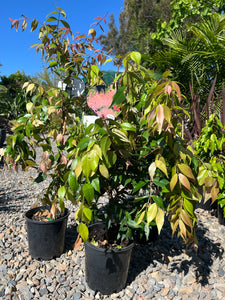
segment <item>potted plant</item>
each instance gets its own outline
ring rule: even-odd
[[[122,280],[120,286],[116,280],[114,286],[112,282],[113,274],[112,268],[116,272],[121,264],[121,259],[106,258],[107,251],[112,251],[113,255],[124,244],[129,246],[136,236],[145,234],[147,241],[155,224],[160,234],[167,213],[172,228],[172,234],[178,233],[188,245],[197,243],[194,228],[197,221],[194,211],[196,204],[201,197],[198,191],[198,182],[197,177],[200,167],[205,168],[194,154],[192,149],[184,139],[183,134],[182,122],[183,114],[188,114],[182,107],[182,97],[178,84],[168,79],[169,71],[160,76],[145,68],[141,64],[141,54],[137,52],[130,52],[123,59],[125,71],[115,79],[115,86],[118,87],[111,102],[111,108],[116,105],[118,112],[115,118],[107,115],[107,109],[101,115],[98,110],[99,119],[87,129],[88,135],[81,139],[77,146],[77,155],[71,170],[73,171],[79,186],[79,192],[78,200],[80,204],[76,217],[78,224],[78,231],[85,243],[86,253],[86,278],[90,287],[103,293],[112,293],[124,287],[126,279]],[[105,234],[103,239],[98,240],[98,235],[92,233],[93,229],[92,223],[98,222],[103,221]],[[99,258],[94,255],[94,261],[104,263],[98,267],[100,275],[96,276],[96,267],[89,259],[89,247],[99,252]],[[103,211],[99,204],[99,196],[105,193],[108,197],[108,202]],[[96,72],[91,72],[90,82],[96,82]],[[116,237],[110,238],[112,228],[117,229]],[[98,246],[108,248],[103,251],[99,251]],[[107,267],[109,259],[112,269]],[[94,229],[95,233],[100,231],[98,226],[98,230]],[[117,250],[107,250],[113,247]],[[95,274],[90,274],[92,269]],[[110,286],[105,286],[107,281]],[[104,255],[105,259],[100,257]]]
[[[36,169],[37,173],[34,183],[41,183],[46,180],[50,181],[41,200],[46,206],[34,208],[25,213],[27,225],[30,255],[35,258],[49,259],[58,256],[62,253],[64,246],[65,233],[67,220],[69,213],[64,203],[65,200],[75,201],[76,183],[70,171],[71,165],[76,155],[76,150],[74,146],[79,140],[79,135],[83,135],[83,126],[79,122],[76,113],[83,105],[83,99],[81,95],[72,96],[68,89],[52,88],[46,90],[41,86],[32,82],[27,82],[22,86],[26,93],[33,95],[33,101],[26,104],[27,113],[12,122],[13,135],[7,138],[7,147],[4,153],[6,162],[9,168],[16,170],[21,166],[23,171],[27,171],[31,168]],[[89,32],[89,36],[80,35],[75,38],[66,19],[66,12],[59,7],[56,11],[50,14],[42,25],[34,18],[31,23],[31,32],[39,26],[39,36],[40,44],[32,45],[41,53],[48,66],[56,75],[62,85],[70,86],[74,77],[79,81],[86,74],[90,63],[94,63],[96,59],[101,60],[101,52],[98,53],[96,58],[86,54],[87,49],[94,50],[93,45],[95,41],[96,30],[92,28]],[[29,19],[22,15],[22,30],[26,29]],[[21,19],[12,20],[12,27],[18,29]],[[41,158],[37,154],[37,149],[42,152]],[[69,36],[73,39],[73,43],[69,43]]]

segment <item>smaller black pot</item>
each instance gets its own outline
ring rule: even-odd
[[[65,235],[69,213],[68,209],[65,209],[65,213],[63,217],[60,218],[53,221],[36,221],[31,219],[34,214],[38,211],[44,208],[50,208],[47,206],[42,206],[40,207],[34,208],[26,212],[25,216],[27,228],[28,243],[29,247],[29,252],[32,258],[39,259],[48,260],[53,258],[58,257],[63,253],[64,249],[65,239]]]
[[[86,280],[88,285],[92,290],[97,291],[105,295],[109,295],[113,293],[117,293],[122,290],[125,286],[127,279],[128,272],[129,268],[131,255],[134,244],[130,244],[130,245],[121,249],[103,249],[95,246],[88,242],[85,242],[85,260]],[[90,228],[93,226],[104,227],[104,224],[100,223],[97,223],[90,226]]]
[[[4,144],[6,139],[6,130],[4,128],[0,128],[0,148],[3,147]]]
[[[224,210],[224,208],[220,208],[222,207],[218,204],[218,208],[217,206],[218,210],[217,208],[218,218],[219,224],[224,225],[225,225]]]

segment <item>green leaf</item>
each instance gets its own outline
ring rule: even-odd
[[[131,131],[136,132],[136,130],[134,126],[132,124],[128,123],[122,123],[121,125],[122,129],[126,130],[127,131]]]
[[[36,29],[38,25],[38,21],[34,19],[33,20],[31,24],[31,32],[32,32]]]
[[[169,181],[165,179],[160,180],[160,177],[157,177],[153,179],[153,183],[158,186],[164,188],[168,183],[169,185]]]
[[[34,183],[39,183],[44,181],[47,177],[47,175],[42,172],[40,173],[39,174],[34,181]]]
[[[147,181],[140,181],[137,183],[133,183],[133,194],[140,190],[142,187],[149,183],[149,181],[145,180]]]
[[[25,130],[26,132],[26,136],[29,138],[30,137],[31,125],[30,119],[27,123]]]
[[[163,209],[165,210],[165,205],[163,199],[161,197],[154,195],[152,195],[152,198],[157,205],[158,206]]]
[[[130,56],[133,61],[134,61],[139,65],[141,61],[141,54],[138,52],[133,52],[135,51],[131,52]]]
[[[84,223],[80,223],[77,228],[77,230],[84,242],[85,244],[88,239],[89,233],[89,231],[87,227]]]
[[[64,20],[60,20],[63,25],[67,28],[70,28],[70,25]]]
[[[88,158],[90,165],[91,170],[95,172],[97,170],[99,161],[99,157],[95,151],[93,150],[88,153]]]
[[[119,87],[115,94],[114,93],[113,100],[111,106],[111,107],[115,105],[117,105],[123,103],[126,99],[124,93],[126,87],[124,86],[120,87]]]
[[[101,192],[100,189],[100,182],[98,177],[97,177],[93,179],[92,178],[91,184],[95,190],[99,193]]]
[[[92,171],[90,165],[87,153],[82,159],[81,162],[82,170],[86,178],[89,178],[91,171]],[[76,172],[77,178],[79,175],[77,173],[77,169]],[[78,163],[76,168],[80,165]]]
[[[91,204],[94,198],[94,189],[92,185],[88,183],[89,184],[85,184],[83,185],[81,190],[83,194],[89,205]]]
[[[88,146],[93,140],[88,137],[84,137],[86,138],[81,139],[78,144],[77,147],[80,148],[81,151],[87,148]]]
[[[49,17],[46,21],[47,22],[57,21],[57,18],[56,18],[52,16],[53,17]]]
[[[63,186],[59,188],[58,191],[58,195],[59,199],[63,200],[65,196],[66,192],[66,190],[65,186]]]
[[[29,166],[37,166],[36,162],[32,160],[26,160],[25,163]]]
[[[83,210],[83,212],[88,221],[91,221],[92,219],[92,212],[90,208],[84,207]]]
[[[51,68],[57,66],[58,62],[56,61],[51,61],[49,64],[49,68]]]
[[[76,175],[72,172],[69,173],[68,182],[71,189],[74,193],[76,192],[79,186],[78,182],[77,181]]]

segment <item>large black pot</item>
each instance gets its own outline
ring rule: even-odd
[[[39,259],[48,260],[53,258],[58,257],[63,253],[64,249],[65,239],[65,235],[69,213],[68,209],[65,209],[65,213],[63,217],[52,221],[36,221],[31,219],[34,214],[39,210],[47,207],[45,206],[35,208],[31,209],[25,213],[25,216],[27,228],[28,243],[29,247],[29,252],[32,258]]]
[[[103,249],[96,246],[86,241],[85,246],[85,262],[86,280],[89,287],[94,291],[98,291],[103,294],[107,295],[118,292],[124,288],[126,283],[130,262],[131,255],[134,244],[130,244],[130,245],[121,249]],[[90,226],[90,227],[94,226],[101,227],[105,225],[101,223],[97,223]]]

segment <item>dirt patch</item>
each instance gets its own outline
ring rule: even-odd
[[[58,211],[55,219],[54,219],[53,214],[46,208],[44,209],[39,210],[34,214],[33,214],[31,219],[37,221],[52,221],[56,219],[62,218],[61,217],[65,214],[63,214],[59,212]]]

